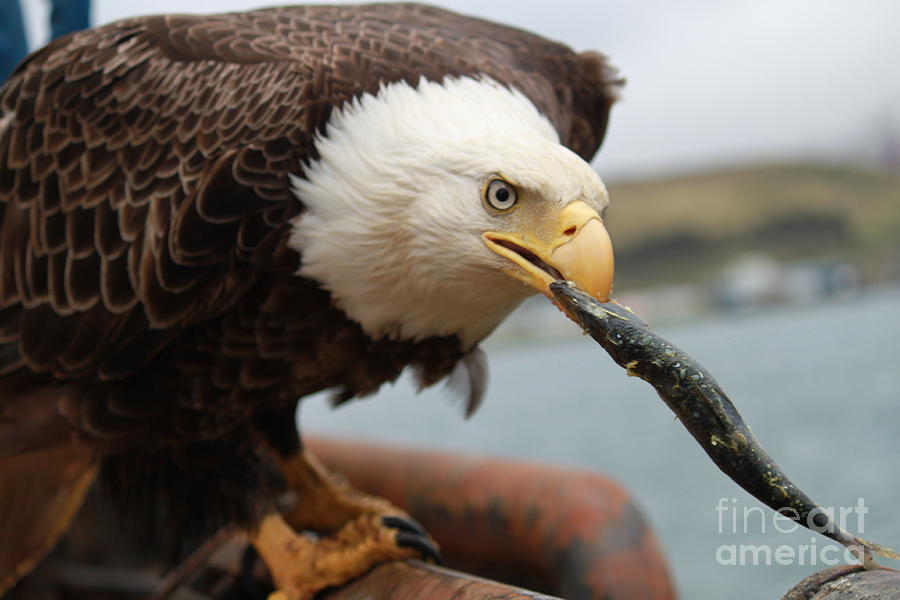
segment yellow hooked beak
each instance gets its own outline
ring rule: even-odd
[[[572,281],[581,289],[601,301],[608,300],[611,292],[614,268],[613,253],[610,239],[599,214],[585,202],[577,201],[569,204],[560,211],[557,222],[549,227],[523,227],[521,232],[485,232],[482,237],[489,249],[513,263],[505,272],[553,299],[548,284],[560,279]]]

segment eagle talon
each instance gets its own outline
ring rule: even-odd
[[[395,539],[397,546],[401,548],[408,548],[418,551],[424,560],[429,560],[437,564],[443,564],[443,559],[441,553],[424,528],[412,518],[395,515],[382,516],[382,522],[384,526],[398,530]]]
[[[382,517],[382,522],[385,526],[400,530],[402,532],[407,532],[424,537],[428,535],[424,528],[417,522],[411,518],[395,515],[390,515]]]
[[[249,537],[270,574],[277,590],[269,595],[269,599],[280,598],[287,600],[311,600],[320,590],[341,585],[363,574],[378,564],[399,559],[421,558],[439,561],[440,556],[434,544],[425,536],[405,530],[413,526],[404,517],[385,517],[378,515],[365,514],[349,521],[328,535],[320,536],[296,532],[278,513],[271,513],[262,520],[258,529]],[[385,525],[384,519],[401,526],[403,530]]]
[[[427,535],[415,534],[405,531],[401,531],[396,534],[395,542],[399,548],[409,548],[419,552],[424,560],[428,560],[439,565],[443,564],[443,559],[441,554],[437,547],[431,542]]]

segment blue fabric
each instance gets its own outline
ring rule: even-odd
[[[54,39],[71,32],[86,29],[90,27],[90,0],[52,0],[51,17],[50,15],[51,27],[51,38]]]
[[[0,0],[0,83],[6,80],[19,62],[28,52],[24,23],[19,0]],[[90,26],[90,0],[51,0],[50,25],[51,40],[74,31],[85,29]]]
[[[27,53],[28,48],[20,5],[18,0],[0,0],[0,83],[6,80],[18,63]]]

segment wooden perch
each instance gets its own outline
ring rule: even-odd
[[[415,561],[387,563],[376,568],[364,576],[334,591],[323,595],[326,600],[542,600],[551,600],[555,598],[455,571]]]

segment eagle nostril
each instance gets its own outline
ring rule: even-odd
[[[576,232],[577,230],[577,226],[573,225],[566,229],[563,233],[564,236],[573,236]]]

